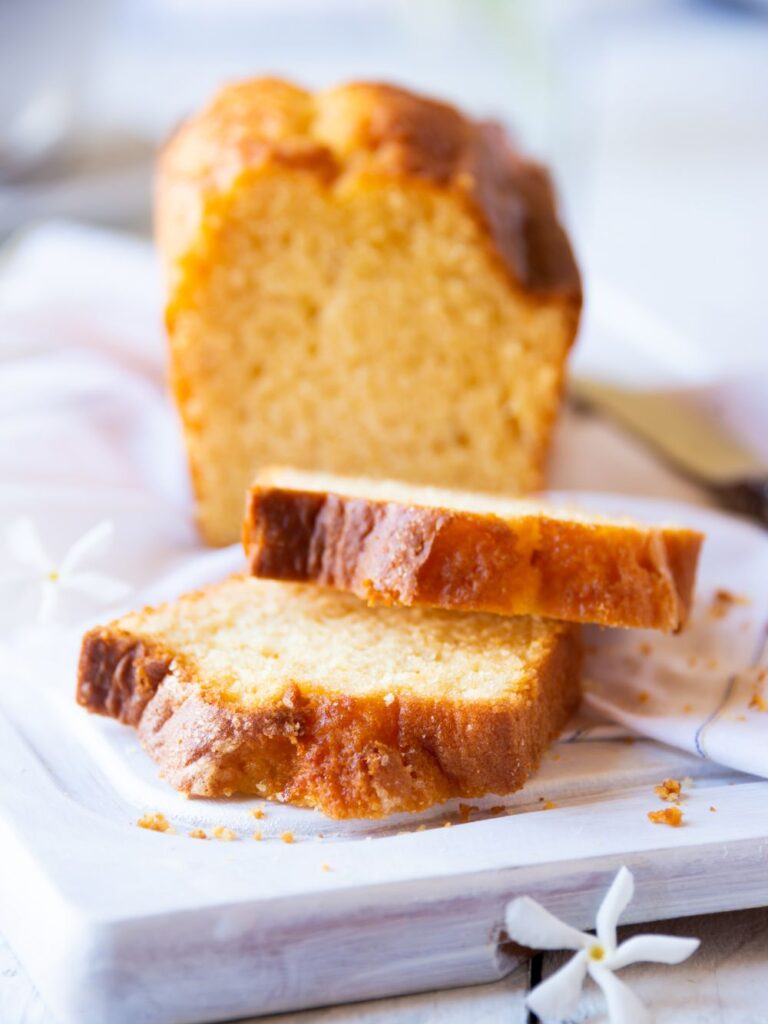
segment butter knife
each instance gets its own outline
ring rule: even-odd
[[[603,414],[642,440],[686,478],[705,489],[722,508],[750,517],[764,526],[768,526],[768,467],[713,416],[708,415],[696,401],[696,393],[633,390],[582,377],[573,377],[569,383],[569,397],[575,408]]]

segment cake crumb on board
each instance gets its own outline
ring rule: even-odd
[[[159,812],[148,812],[141,817],[137,822],[137,826],[143,829],[164,833],[175,834],[175,830],[171,825],[165,815]]]
[[[238,837],[237,833],[227,827],[219,825],[214,827],[211,831],[212,836],[217,839],[223,841],[235,841]]]
[[[709,617],[715,619],[722,619],[729,613],[734,606],[739,605],[745,606],[750,604],[749,598],[745,596],[735,594],[726,589],[718,589],[715,592],[709,606]]]
[[[655,787],[655,793],[662,800],[672,803],[678,803],[682,797],[680,781],[672,778],[667,778],[660,784]]]
[[[477,806],[463,803],[460,803],[458,809],[458,814],[460,823],[467,823],[469,820],[471,815],[477,810]]]
[[[673,805],[658,811],[650,811],[647,816],[652,823],[667,825],[675,828],[682,826],[683,813],[679,806]]]

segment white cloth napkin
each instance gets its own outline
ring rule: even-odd
[[[9,247],[0,268],[0,639],[0,683],[18,668],[18,652],[66,627],[75,641],[84,624],[111,616],[114,611],[165,598],[236,569],[243,560],[237,546],[220,552],[203,549],[193,528],[185,462],[178,425],[166,391],[159,277],[150,246],[142,241],[67,224],[39,226]],[[642,494],[696,503],[675,513],[708,530],[693,627],[676,638],[625,631],[588,631],[587,706],[603,717],[647,736],[739,770],[768,775],[768,684],[764,685],[768,612],[768,533],[704,509],[702,494],[657,464],[648,453],[602,421],[568,416],[559,432],[554,462],[554,484],[565,489],[612,491],[626,496],[605,501],[613,511],[669,517],[669,503],[646,508],[631,496]],[[105,520],[112,524],[112,537],[99,536],[54,585],[49,578],[78,539]],[[49,611],[53,624],[29,634],[45,588],[57,599]],[[69,699],[73,685],[71,665],[59,666],[58,691]],[[712,603],[717,589],[728,589],[737,599]],[[109,579],[125,584],[119,603]],[[602,500],[582,495],[578,500],[598,508]]]

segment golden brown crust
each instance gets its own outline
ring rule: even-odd
[[[126,724],[135,725],[139,722],[147,704],[168,672],[171,657],[149,652],[142,641],[133,636],[117,631],[94,629],[86,635],[81,649],[78,668],[78,702],[95,712],[115,718]]]
[[[173,653],[109,627],[92,630],[84,639],[80,661],[77,700],[82,706],[136,726],[142,743],[171,785],[192,796],[216,797],[236,793],[253,794],[317,808],[332,817],[377,817],[401,811],[416,811],[455,796],[478,797],[486,793],[507,794],[520,788],[537,765],[547,744],[560,732],[579,700],[580,649],[578,631],[564,627],[554,638],[528,695],[511,702],[419,698],[406,695],[357,697],[301,690],[291,683],[278,701],[257,710],[204,700],[199,687],[179,680],[172,669]]]
[[[499,125],[470,121],[453,107],[389,85],[358,82],[313,95],[283,80],[260,78],[231,85],[222,90],[208,108],[182,126],[166,146],[161,158],[156,200],[156,226],[161,252],[169,269],[193,249],[207,209],[229,191],[244,170],[288,167],[309,172],[329,184],[354,176],[367,179],[396,178],[452,192],[484,229],[491,253],[521,292],[560,300],[572,307],[574,337],[581,303],[580,276],[567,238],[558,221],[552,188],[546,171],[513,150]]]
[[[509,519],[488,515],[284,488],[265,482],[251,486],[244,524],[244,543],[251,573],[264,578],[316,582],[354,593],[373,603],[428,606],[514,615],[527,615],[612,626],[680,630],[689,616],[702,534],[679,527],[648,527],[549,517],[532,513]]]

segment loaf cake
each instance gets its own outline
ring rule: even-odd
[[[627,519],[611,519],[542,503],[489,495],[283,469],[266,469],[258,475],[247,500],[243,537],[250,571],[257,576],[284,580],[313,581],[357,594],[371,603],[437,607],[514,615],[529,614],[569,621],[676,631],[685,624],[690,608],[702,535],[694,530],[672,525],[645,526]]]
[[[251,794],[318,808],[333,817],[376,817],[398,811],[415,811],[451,797],[509,793],[521,787],[579,700],[579,647],[577,627],[538,620],[418,609],[368,608],[355,597],[310,585],[278,583],[238,575],[173,603],[127,615],[85,635],[80,658],[77,699],[84,707],[136,727],[143,744],[171,785],[192,796]]]
[[[176,133],[162,155],[157,183],[156,231],[168,283],[167,320],[172,388],[181,414],[202,531],[209,543],[228,543],[238,538],[244,491],[258,467],[279,462],[309,469],[403,479],[412,482],[522,494],[541,486],[551,428],[559,405],[565,357],[576,333],[581,303],[580,277],[557,214],[547,173],[515,152],[498,126],[471,121],[452,107],[391,86],[358,83],[313,94],[281,80],[258,79],[229,86]]]

